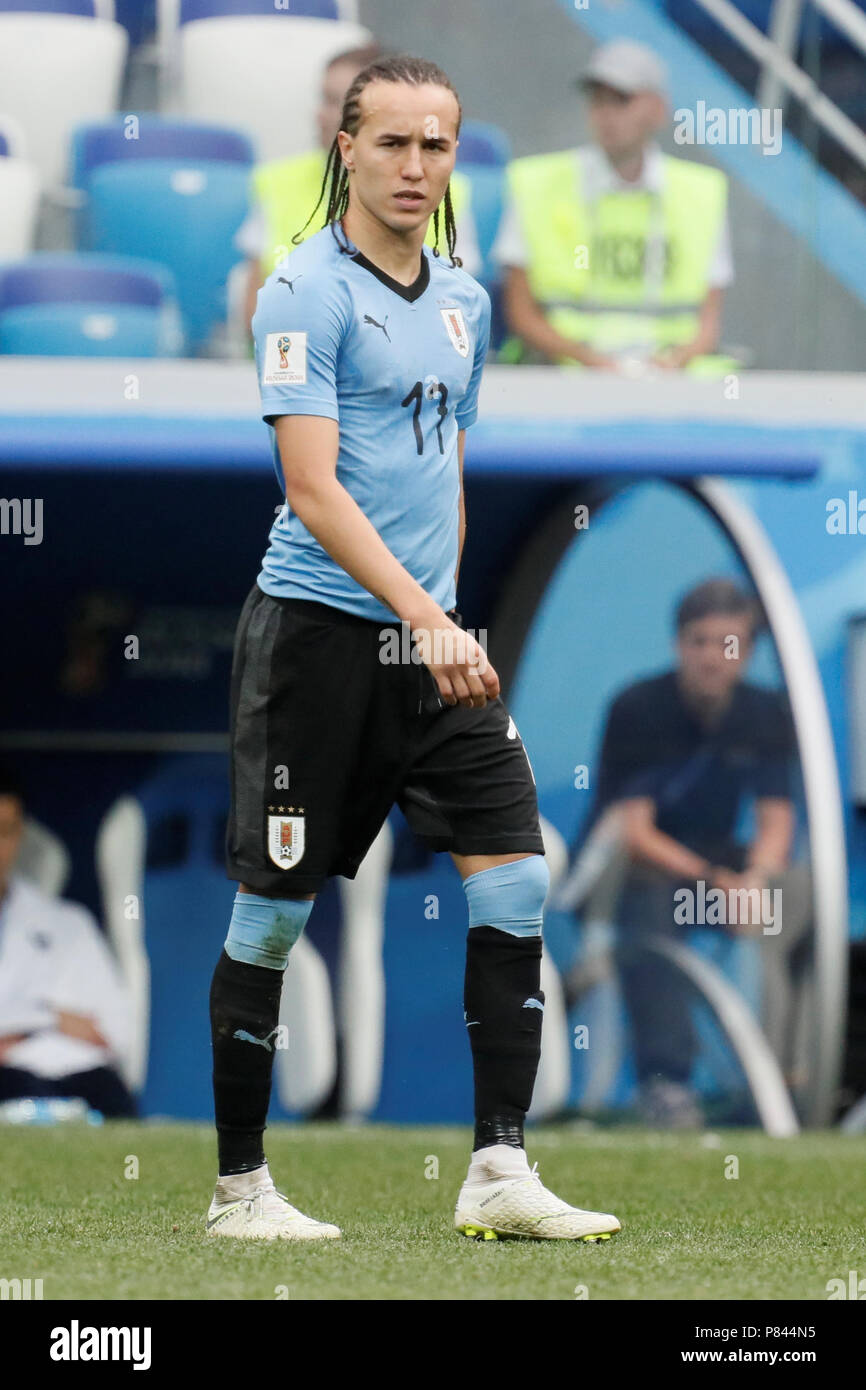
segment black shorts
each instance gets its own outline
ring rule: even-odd
[[[227,835],[227,875],[266,897],[292,897],[317,892],[327,877],[338,874],[352,879],[396,801],[414,832],[434,850],[463,854],[544,853],[533,773],[514,724],[499,697],[481,709],[442,705],[432,673],[421,662],[382,663],[382,632],[389,624],[361,618],[317,601],[270,597],[255,584],[245,603],[236,633],[231,688],[231,806]],[[390,626],[400,634],[397,618]]]

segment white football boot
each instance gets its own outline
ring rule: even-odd
[[[300,1212],[290,1204],[285,1196],[277,1191],[266,1164],[253,1172],[219,1178],[206,1219],[206,1234],[210,1236],[229,1236],[247,1239],[307,1241],[340,1238],[341,1232],[337,1226],[313,1220]]]
[[[456,1205],[454,1227],[466,1236],[487,1240],[508,1237],[594,1241],[607,1240],[622,1228],[619,1220],[612,1214],[589,1211],[570,1206],[545,1188],[538,1173],[536,1163],[530,1172],[527,1164],[523,1176],[486,1176],[481,1180],[464,1182]],[[475,1155],[469,1176],[482,1177],[484,1170]]]

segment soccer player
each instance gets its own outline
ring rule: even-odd
[[[447,76],[430,62],[398,54],[369,64],[348,90],[319,197],[328,196],[325,224],[272,273],[259,293],[253,324],[263,417],[272,426],[275,463],[286,493],[257,582],[246,600],[236,636],[231,705],[231,809],[227,838],[227,871],[240,885],[210,994],[219,1175],[205,1227],[212,1236],[313,1240],[340,1236],[339,1228],[300,1214],[273,1185],[263,1147],[283,972],[326,876],[353,877],[396,800],[415,832],[437,851],[449,850],[463,881],[469,909],[464,1007],[476,1083],[473,1153],[453,1218],[457,1230],[473,1236],[598,1239],[620,1229],[615,1216],[573,1208],[548,1191],[527,1163],[523,1130],[539,1059],[544,997],[540,985],[542,910],[549,883],[531,768],[514,723],[499,697],[499,678],[456,612],[456,583],[465,528],[462,475],[465,430],[473,423],[489,335],[490,297],[460,266],[449,186],[461,120],[460,102]],[[429,219],[443,207],[449,262],[423,245]],[[390,659],[411,638],[411,660]]]

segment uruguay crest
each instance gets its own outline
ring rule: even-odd
[[[454,306],[439,309],[447,330],[450,341],[458,353],[465,359],[468,355],[470,343],[462,311],[459,307]]]
[[[280,868],[286,870],[294,868],[303,857],[305,845],[305,819],[303,815],[268,815],[267,837],[269,858]]]

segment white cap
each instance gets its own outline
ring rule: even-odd
[[[628,39],[617,39],[602,45],[595,50],[588,66],[580,80],[581,84],[598,83],[631,94],[646,91],[653,92],[663,96],[667,96],[667,75],[665,67],[653,51],[644,45]]]

